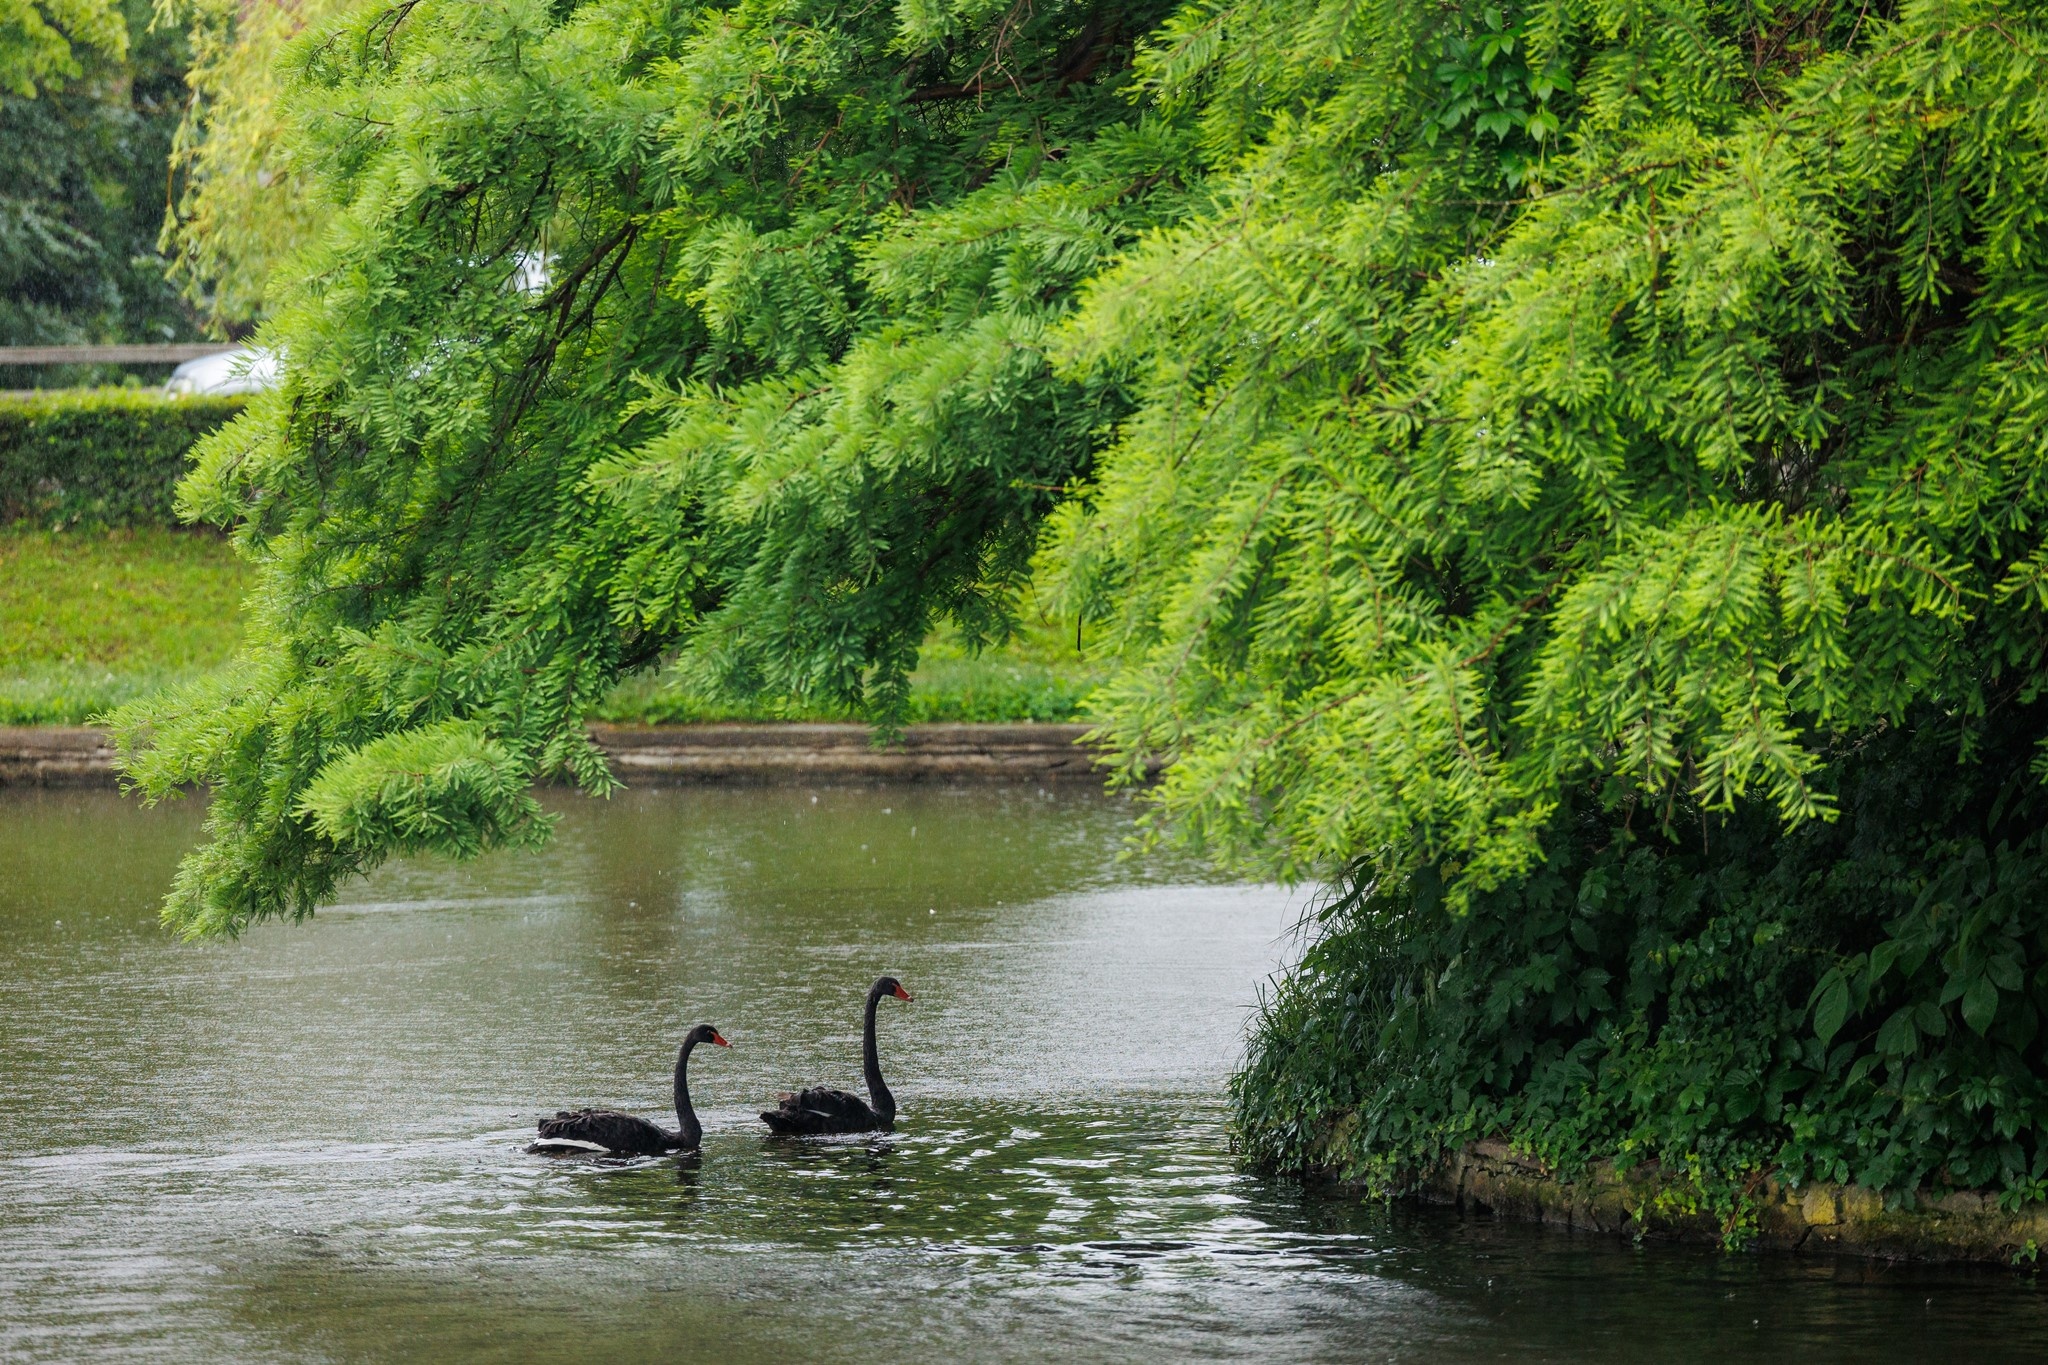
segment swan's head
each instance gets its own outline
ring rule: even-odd
[[[714,1026],[707,1023],[696,1026],[687,1037],[689,1041],[695,1043],[710,1043],[723,1047],[731,1047],[730,1043],[722,1036]]]
[[[873,988],[873,993],[876,997],[889,996],[909,1002],[914,999],[894,977],[884,976],[878,980]]]

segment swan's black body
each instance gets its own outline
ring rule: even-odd
[[[674,1075],[674,1094],[679,1126],[673,1133],[639,1117],[608,1110],[559,1111],[553,1118],[540,1120],[534,1150],[598,1150],[625,1155],[654,1155],[698,1149],[703,1132],[690,1101],[687,1085],[687,1066],[691,1052],[700,1041],[729,1046],[712,1025],[702,1023],[687,1034],[678,1052]]]
[[[907,1001],[913,999],[894,978],[885,976],[875,981],[866,998],[863,1043],[864,1077],[872,1104],[842,1090],[820,1087],[782,1095],[778,1109],[760,1114],[775,1134],[787,1136],[831,1135],[893,1130],[897,1106],[880,1073],[875,1034],[877,1004],[886,995]]]
[[[576,1111],[558,1111],[555,1117],[539,1121],[539,1136],[534,1145],[538,1149],[583,1150],[601,1149],[607,1152],[630,1155],[659,1155],[675,1151],[696,1149],[702,1133],[685,1130],[672,1132],[642,1118],[615,1111],[585,1109]]]

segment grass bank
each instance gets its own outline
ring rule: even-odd
[[[1071,637],[1050,622],[1034,621],[1002,648],[975,655],[947,631],[926,640],[913,680],[908,719],[911,723],[952,722],[1002,723],[1086,721],[1085,698],[1102,676],[1098,667],[1075,652]],[[709,699],[680,686],[670,674],[653,674],[627,680],[597,709],[592,718],[622,724],[673,724],[727,721],[842,721],[859,719],[850,712],[815,705],[765,701],[740,705]]]
[[[0,527],[0,725],[74,724],[164,685],[195,676],[225,663],[240,640],[238,604],[247,587],[248,573],[223,540],[212,535],[152,528],[60,532]]]
[[[208,534],[158,529],[53,532],[0,526],[0,725],[80,724],[120,703],[223,665],[241,640],[238,607],[250,574],[223,539]],[[954,637],[941,633],[927,643],[911,694],[911,722],[1056,722],[1085,720],[1084,699],[1100,677],[1097,668],[1075,652],[1071,638],[1050,622],[1034,622],[1006,647],[974,656]],[[827,708],[766,702],[737,706],[704,698],[680,686],[671,675],[654,673],[624,682],[591,717],[620,724],[674,724],[716,721],[847,720],[855,717]]]

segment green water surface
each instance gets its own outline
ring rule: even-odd
[[[1095,795],[901,789],[648,792],[598,804],[560,797],[561,834],[544,853],[388,868],[307,926],[267,926],[234,943],[179,945],[155,927],[155,902],[198,825],[192,806],[148,812],[109,794],[0,794],[0,1360],[492,1360],[1510,1360],[2038,1358],[2048,1353],[2048,1308],[2033,1276],[1642,1247],[1425,1210],[1387,1209],[1247,1176],[1229,1157],[1223,1094],[1258,987],[1294,948],[1297,893],[1216,882],[1189,865],[1118,859],[1130,808]],[[735,1047],[699,1050],[692,1086],[707,1132],[702,1155],[635,1162],[564,1160],[524,1152],[537,1113],[601,1103],[664,1119],[674,1040],[699,1020],[720,1026]],[[904,1112],[895,1135],[820,1143],[770,1140],[755,1115],[782,1087],[857,1083],[859,997],[881,971],[901,976],[917,1002],[883,1004],[881,1055]]]

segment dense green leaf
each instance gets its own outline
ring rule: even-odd
[[[1914,1052],[1918,1042],[1915,1007],[1907,1006],[1895,1012],[1880,1029],[1876,1041],[1876,1051],[1887,1056],[1900,1056]],[[1828,1031],[1826,1038],[1839,1029],[1839,1019],[1836,1029]]]
[[[1961,996],[1961,1008],[1965,1022],[1980,1035],[1988,1033],[1996,1016],[1998,1005],[1998,988],[1987,976],[1978,976],[1968,981]]]
[[[1849,1013],[1849,992],[1846,980],[1837,970],[1824,977],[1816,989],[1812,1006],[1815,1034],[1823,1044],[1829,1043],[1840,1030]]]

